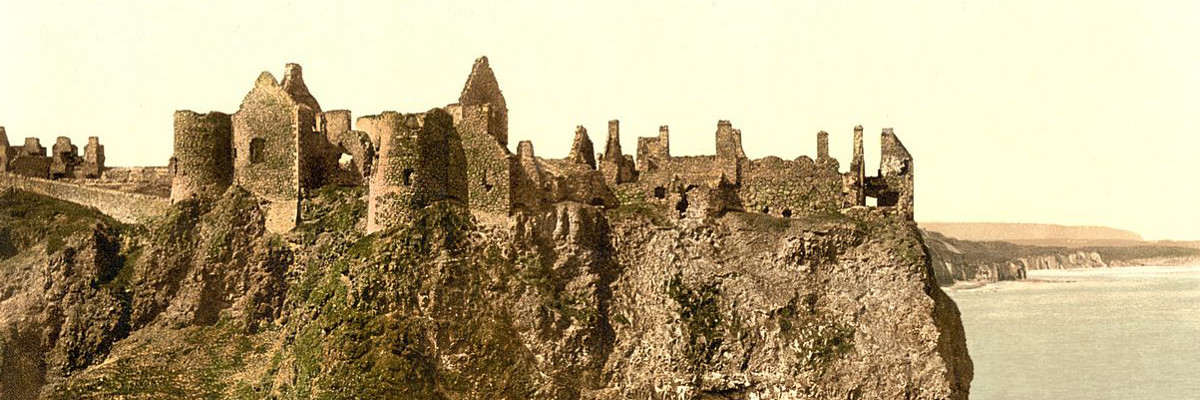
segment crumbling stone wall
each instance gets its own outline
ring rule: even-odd
[[[748,211],[759,212],[779,217],[787,217],[840,210],[842,203],[842,178],[838,171],[836,160],[826,158],[826,162],[816,162],[804,155],[794,160],[784,160],[773,156],[748,162],[740,193],[743,202]]]
[[[271,203],[267,208],[267,229],[276,232],[289,231],[298,223],[299,199],[303,190],[316,188],[332,181],[337,175],[337,159],[340,154],[330,143],[326,132],[318,128],[323,116],[319,104],[304,84],[301,66],[287,63],[283,80],[278,82],[270,72],[263,72],[256,81],[254,87],[245,97],[238,111],[232,118],[234,183]]]
[[[328,182],[344,186],[357,186],[365,184],[370,175],[375,156],[375,145],[367,132],[355,130],[351,130],[351,112],[347,110],[334,110],[324,112],[319,115],[318,130],[324,134],[329,145],[330,158],[336,157],[337,166],[327,178]]]
[[[514,209],[532,211],[548,209],[556,203],[568,201],[603,207],[614,207],[618,205],[618,199],[612,192],[601,174],[585,161],[576,160],[571,157],[564,159],[546,159],[535,156],[532,143],[528,141],[519,142],[517,157],[521,166],[515,175],[513,189]],[[586,131],[582,132],[586,140]]]
[[[727,120],[719,120],[716,135],[716,153],[717,157],[727,159],[745,159],[747,158],[743,150],[741,139],[741,130],[733,129],[731,122]]]
[[[23,176],[58,179],[76,179],[80,178],[95,179],[100,178],[105,168],[104,163],[105,159],[103,146],[99,144],[98,136],[89,137],[89,141],[82,156],[69,137],[58,137],[51,147],[49,157],[46,153],[46,148],[42,147],[38,138],[26,138],[24,146],[16,147],[10,145],[4,127],[0,127],[0,172],[12,171]]]
[[[377,116],[362,117],[370,122],[362,126],[376,131],[370,134],[381,138],[377,167],[371,177],[368,201],[368,231],[373,232],[389,228],[407,222],[411,211],[443,200],[466,201],[468,193],[462,143],[454,126],[453,118],[443,110],[435,108],[422,114],[403,114],[387,112]]]
[[[506,102],[486,57],[481,57],[475,61],[457,103],[449,105],[444,109],[453,117],[455,127],[461,138],[467,167],[466,172],[469,205],[472,210],[486,213],[507,215],[513,208],[514,202],[511,191],[518,174],[519,159],[507,149],[508,130]]]
[[[220,112],[200,114],[185,109],[174,113],[174,152],[170,164],[171,176],[171,199],[172,203],[198,196],[218,197],[226,191],[233,182],[233,129],[231,116]]]
[[[676,208],[681,218],[705,218],[736,210],[754,211],[785,217],[836,210],[865,204],[866,196],[879,198],[881,206],[912,216],[911,157],[890,131],[884,132],[884,165],[876,178],[864,176],[861,126],[856,128],[854,156],[849,173],[838,173],[838,161],[829,155],[829,133],[818,132],[816,161],[804,156],[791,161],[773,157],[750,161],[742,148],[741,132],[726,120],[717,121],[714,156],[671,157],[668,126],[661,126],[657,137],[638,138],[637,159],[622,150],[618,120],[609,121],[604,153],[597,154],[585,128],[578,126],[570,152],[564,159],[543,159],[534,155],[532,142],[521,142],[515,155],[508,148],[507,105],[486,56],[476,60],[457,103],[416,115],[391,112],[357,119],[358,132],[351,129],[351,113],[346,110],[323,111],[304,83],[299,65],[288,64],[282,83],[264,71],[232,119],[232,182],[269,201],[267,226],[274,231],[290,230],[298,221],[298,201],[304,190],[327,184],[370,185],[368,228],[374,231],[402,222],[409,211],[442,200],[466,201],[473,212],[508,215],[517,210],[541,210],[558,202],[568,201],[603,206],[616,206],[619,196]],[[187,193],[195,185],[181,179],[179,193]],[[201,148],[198,153],[221,151]],[[187,168],[175,161],[172,168]]]
[[[170,165],[165,167],[109,167],[105,169],[101,181],[124,182],[142,182],[160,184],[170,188],[173,178]],[[231,162],[231,158],[227,159]]]
[[[659,127],[659,133],[657,137],[638,137],[638,143],[636,164],[642,173],[651,172],[658,169],[660,164],[664,162],[670,158],[669,145],[669,128],[666,124]]]
[[[39,178],[35,178],[7,173],[0,173],[0,188],[21,190],[43,195],[93,208],[124,223],[144,223],[155,217],[166,214],[171,205],[167,198],[110,190]]]
[[[701,220],[718,217],[730,211],[745,211],[737,188],[727,181],[721,181],[714,184],[690,185],[668,195],[667,200],[667,205],[673,207],[679,218],[686,219]]]
[[[914,219],[913,182],[913,161],[911,155],[900,141],[891,128],[885,128],[881,134],[881,152],[880,167],[878,176],[868,178],[866,184],[866,195],[877,198],[877,207],[894,207],[897,212],[910,220]]]
[[[617,192],[624,196],[676,208],[681,218],[713,216],[732,210],[741,210],[764,213],[779,217],[835,212],[847,207],[864,205],[866,196],[879,197],[881,207],[895,210],[912,219],[912,192],[911,157],[890,130],[885,130],[883,137],[883,164],[879,177],[866,178],[863,170],[862,127],[855,127],[854,156],[849,173],[839,173],[839,162],[828,154],[829,133],[822,131],[817,134],[817,160],[802,156],[794,160],[784,160],[774,156],[750,161],[741,149],[741,134],[729,121],[720,120],[715,135],[717,155],[670,157],[668,127],[662,126],[658,137],[639,138],[637,183],[623,182]]]
[[[65,182],[92,187],[102,188],[124,192],[150,195],[170,199],[172,191],[173,177],[171,172],[173,165],[159,167],[122,167],[106,168],[103,172],[101,177],[96,179],[90,178],[67,180]]]
[[[512,200],[514,210],[531,211],[540,209],[552,202],[550,198],[550,180],[535,156],[531,141],[521,141],[518,145],[516,157],[518,168],[514,168],[510,195]]]
[[[46,148],[42,147],[38,138],[29,137],[25,139],[24,146],[16,152],[16,157],[9,162],[9,169],[12,173],[23,176],[38,178],[49,178],[52,161],[46,154]]]

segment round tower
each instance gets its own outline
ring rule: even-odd
[[[230,115],[218,112],[202,114],[185,110],[174,113],[174,154],[171,160],[172,185],[171,194],[172,203],[198,196],[221,196],[231,184],[233,177],[232,123]]]
[[[390,111],[378,115],[365,116],[358,119],[358,127],[364,130],[373,138],[378,138],[379,147],[369,183],[367,227],[369,233],[385,229],[405,220],[414,200],[416,182],[420,177],[417,170],[418,164],[414,130],[418,130],[421,123],[418,115],[402,114]]]

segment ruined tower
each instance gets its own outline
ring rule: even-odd
[[[732,159],[745,159],[746,157],[742,147],[740,130],[733,129],[730,121],[726,120],[719,120],[716,135],[716,154],[719,158]]]
[[[323,162],[327,156],[323,148],[327,143],[326,138],[315,130],[320,107],[304,85],[300,67],[295,64],[287,64],[284,81],[280,84],[270,72],[260,74],[252,90],[245,96],[239,109],[232,117],[234,183],[271,202],[267,212],[267,228],[275,233],[293,229],[298,221],[298,201],[302,190],[320,186],[324,181],[327,166]]]
[[[741,185],[742,171],[747,158],[743,150],[741,139],[741,131],[733,128],[731,122],[727,120],[719,120],[717,129],[715,134],[716,142],[716,156],[719,168],[729,182],[736,186]]]
[[[95,136],[88,137],[88,143],[85,147],[82,163],[80,167],[83,178],[95,179],[101,177],[105,168],[105,159],[104,146],[99,143],[99,138]]]
[[[77,146],[73,145],[69,138],[59,136],[52,148],[52,161],[50,169],[50,176],[55,179],[66,178],[72,178],[74,175],[75,167],[80,163]]]
[[[462,145],[451,116],[441,109],[434,109],[422,114],[402,114],[391,112],[360,118],[371,122],[359,125],[373,130],[372,136],[378,135],[381,139],[377,166],[371,177],[368,201],[368,232],[374,232],[408,222],[412,210],[420,209],[438,201],[448,200],[467,201],[468,191]]]
[[[576,163],[588,165],[592,169],[596,169],[597,166],[595,157],[594,146],[588,135],[585,127],[581,126],[576,126],[575,135],[570,152],[567,158],[568,160]]]
[[[853,155],[849,170],[844,177],[843,192],[845,207],[860,206],[866,205],[864,188],[865,180],[865,169],[863,143],[863,127],[860,125],[854,127],[853,142]]]
[[[469,203],[472,210],[508,215],[512,207],[511,180],[517,160],[507,147],[508,130],[507,110],[504,97],[486,57],[480,57],[474,63],[457,103],[446,106],[446,111],[453,117],[455,128],[461,138],[465,157]]]
[[[224,193],[232,183],[234,174],[232,142],[233,138],[232,121],[230,115],[218,112],[199,114],[191,111],[181,110],[174,113],[174,151],[170,166],[172,175],[171,202],[176,202],[198,196],[217,197]]]
[[[817,135],[817,156],[819,160],[830,158],[829,153],[829,134],[825,131],[819,131]]]
[[[634,161],[632,155],[627,155],[623,154],[620,142],[620,134],[619,121],[614,119],[608,122],[608,133],[605,150],[598,162],[598,167],[604,177],[605,182],[612,184],[618,184],[636,181],[636,173]]]

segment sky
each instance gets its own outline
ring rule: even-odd
[[[1110,226],[1134,231],[1149,239],[1200,239],[1197,174],[1200,170],[1200,34],[1200,2],[1082,1],[1014,1],[642,2],[336,2],[134,1],[114,2],[0,1],[0,120],[13,143],[34,135],[45,144],[66,135],[82,147],[88,136],[100,136],[110,165],[165,165],[172,152],[172,114],[176,109],[235,112],[261,70],[281,76],[285,62],[301,63],[308,86],[325,110],[350,109],[356,117],[388,110],[418,112],[455,102],[475,57],[488,56],[509,104],[510,148],[520,140],[532,140],[539,157],[565,157],[577,124],[589,128],[593,142],[602,143],[607,120],[620,119],[623,148],[635,149],[637,136],[655,136],[659,125],[670,125],[673,155],[712,154],[717,120],[726,119],[742,130],[744,149],[749,157],[815,155],[816,131],[830,131],[832,154],[848,165],[853,126],[865,126],[868,170],[877,166],[880,129],[891,126],[914,156],[917,221],[1022,222]]]

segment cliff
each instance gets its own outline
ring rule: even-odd
[[[1033,270],[1089,268],[1147,265],[1200,265],[1200,249],[1176,246],[1146,244],[1138,246],[1101,246],[1079,247],[1036,246],[997,241],[975,241],[955,239],[934,231],[923,229],[921,231],[937,282],[941,285],[949,285],[959,281],[992,282],[992,281],[1025,279],[1027,272]]]
[[[1099,226],[1068,226],[1049,224],[1017,223],[943,223],[921,222],[922,228],[940,233],[959,240],[982,241],[1003,241],[1022,244],[1057,243],[1078,243],[1083,244],[1104,243],[1141,242],[1143,237],[1131,231]]]
[[[812,217],[782,218],[732,211],[718,218],[684,219],[635,202],[611,210],[567,201],[500,220],[477,218],[456,201],[437,202],[413,213],[410,223],[366,235],[364,189],[321,189],[301,203],[301,226],[285,235],[264,230],[264,203],[236,187],[215,201],[181,201],[164,217],[142,226],[129,226],[72,205],[13,191],[0,198],[0,308],[0,398],[437,398],[586,399],[631,398],[735,399],[754,398],[966,399],[973,371],[956,305],[937,287],[919,231],[911,221],[866,210]]]

